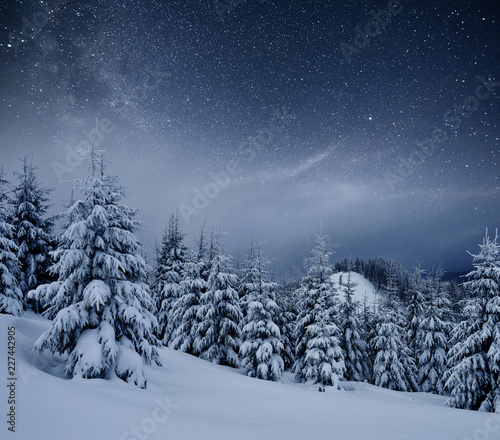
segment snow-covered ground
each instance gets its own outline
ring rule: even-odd
[[[354,288],[354,300],[358,302],[362,307],[364,298],[366,294],[367,303],[369,307],[373,308],[376,300],[378,300],[377,295],[376,289],[371,282],[362,275],[356,272],[352,271],[351,274],[351,283],[355,283],[358,284]],[[348,272],[337,272],[330,277],[335,283],[336,286],[339,287],[340,281],[341,276],[343,283],[347,283],[348,277]],[[343,300],[345,296],[342,289],[339,293],[339,297]]]
[[[315,387],[295,383],[289,374],[279,384],[246,377],[242,371],[216,365],[168,348],[161,351],[163,367],[146,367],[148,390],[141,390],[118,379],[104,380],[68,380],[62,378],[56,361],[36,367],[31,351],[34,341],[51,323],[31,313],[22,318],[0,315],[0,345],[4,348],[0,356],[3,378],[0,408],[3,417],[0,438],[24,440],[97,440],[101,439],[132,440],[178,440],[187,439],[242,440],[246,439],[327,440],[423,440],[500,439],[500,414],[496,420],[493,415],[444,407],[445,398],[426,394],[394,392],[365,384],[342,382],[347,391],[319,393]],[[15,387],[16,435],[7,430],[8,399],[7,334],[10,326],[15,326],[17,379]]]

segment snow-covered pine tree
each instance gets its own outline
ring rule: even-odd
[[[295,362],[295,343],[297,312],[297,300],[296,293],[297,287],[295,282],[290,282],[284,279],[278,285],[276,292],[276,298],[278,306],[281,310],[275,319],[275,321],[279,328],[283,345],[282,357],[284,362],[284,367],[285,371],[291,370]]]
[[[157,300],[156,301],[159,307],[158,316],[158,338],[162,341],[163,345],[168,345],[172,338],[173,333],[180,324],[181,316],[176,315],[176,320],[172,315],[172,307],[181,296],[180,284],[184,276],[184,267],[186,259],[187,249],[183,242],[185,234],[180,231],[180,218],[178,213],[171,215],[163,235],[157,271],[156,271],[158,278],[155,283]]]
[[[384,289],[382,291],[386,298],[382,299],[381,302],[390,308],[394,308],[396,306],[396,302],[399,306],[398,295],[399,290],[398,281],[397,266],[394,261],[390,260],[387,263],[384,274],[386,280]]]
[[[11,216],[7,207],[8,199],[4,189],[8,182],[4,178],[3,168],[0,172],[0,313],[9,314],[16,316],[22,315],[23,311],[23,295],[19,285],[18,279],[20,276],[20,264],[17,255],[18,249],[13,240],[14,232],[14,227],[10,222]]]
[[[423,316],[423,305],[425,300],[423,291],[425,281],[422,276],[425,271],[420,266],[419,262],[414,271],[413,276],[410,282],[410,287],[406,301],[406,319],[407,323],[406,332],[406,337],[407,345],[416,365],[420,354],[420,348],[417,343],[419,336],[418,334]]]
[[[238,275],[238,292],[240,304],[240,308],[242,313],[242,319],[241,323],[242,329],[247,322],[247,315],[248,311],[247,309],[248,303],[245,299],[246,295],[249,293],[253,286],[251,282],[257,269],[250,270],[248,266],[250,261],[255,263],[256,255],[256,244],[252,235],[246,255],[246,260],[242,268],[237,267],[236,271]]]
[[[201,297],[201,305],[198,311],[198,319],[200,323],[198,327],[199,335],[196,342],[195,351],[204,359],[219,364],[239,367],[238,353],[241,343],[241,330],[240,326],[242,318],[238,294],[236,290],[237,278],[230,266],[230,257],[223,248],[219,234],[212,231],[209,252],[211,259],[206,290]]]
[[[21,266],[20,277],[20,287],[23,293],[25,303],[35,311],[40,313],[39,306],[35,301],[26,298],[28,291],[53,280],[48,271],[52,263],[50,252],[53,248],[55,238],[53,234],[54,218],[44,218],[49,206],[47,202],[50,189],[40,186],[35,174],[35,168],[25,155],[23,162],[23,171],[17,174],[19,181],[18,185],[14,188],[14,196],[11,200],[12,206],[12,223],[15,229],[14,240],[18,248],[17,256]]]
[[[366,381],[373,384],[373,365],[376,355],[376,351],[371,342],[376,335],[377,326],[379,319],[376,311],[377,303],[375,298],[371,308],[365,291],[359,317],[360,317],[360,324],[362,331],[365,335],[367,344],[366,349],[366,362],[369,366],[370,370],[366,376]]]
[[[345,379],[362,382],[369,379],[371,375],[366,337],[357,310],[357,304],[353,297],[357,284],[351,280],[352,262],[353,261],[349,260],[346,279],[341,282],[340,289],[345,294],[345,299],[340,308],[341,332],[340,342],[344,357],[345,369]]]
[[[495,231],[495,238],[491,240],[486,229],[486,234],[478,254],[470,254],[473,258],[474,270],[466,276],[470,279],[467,283],[473,294],[466,302],[464,312],[466,319],[456,326],[452,333],[453,346],[449,352],[449,362],[451,367],[445,374],[445,388],[451,392],[446,405],[458,408],[494,412],[500,411],[500,247],[498,241],[498,231]]]
[[[415,376],[416,372],[416,367],[409,348],[406,345],[404,328],[402,324],[402,317],[400,311],[400,305],[399,298],[390,291],[389,291],[379,306],[379,316],[374,337],[371,342],[375,356],[373,367],[373,380],[375,385],[394,390],[401,391],[417,391],[417,385]]]
[[[196,246],[196,250],[192,250],[184,265],[184,269],[183,278],[179,286],[179,298],[173,305],[171,314],[174,322],[179,322],[173,333],[170,346],[175,349],[191,354],[198,354],[194,348],[197,346],[199,333],[198,328],[199,324],[198,315],[201,303],[201,298],[207,289],[206,271],[208,266],[205,245],[203,229],[202,229]]]
[[[338,387],[338,380],[344,377],[345,367],[342,351],[340,345],[340,331],[336,324],[339,320],[339,302],[337,289],[331,278],[333,270],[329,260],[331,253],[326,251],[326,239],[318,233],[316,237],[317,246],[311,251],[311,255],[305,262],[309,272],[301,281],[298,294],[301,299],[301,310],[297,319],[297,334],[296,361],[294,367],[296,381],[319,384],[320,388],[325,385]]]
[[[261,253],[260,244],[256,244],[252,239],[244,268],[242,282],[244,295],[242,299],[246,313],[242,330],[242,343],[240,351],[241,364],[249,376],[267,380],[276,381],[282,376],[284,365],[281,355],[283,348],[280,331],[275,319],[280,311],[275,299],[276,283],[270,282],[266,279],[267,273],[265,269],[269,262]]]
[[[446,285],[447,295],[450,301],[451,306],[450,317],[450,322],[460,322],[464,317],[462,315],[463,301],[465,298],[465,289],[463,285],[464,284],[458,285],[454,280],[450,280]]]
[[[51,271],[57,276],[57,281],[41,286],[29,293],[48,307],[48,313],[57,312],[50,328],[36,341],[34,349],[64,355],[66,373],[72,377],[93,378],[106,378],[113,374],[127,382],[132,382],[141,388],[146,388],[147,383],[142,366],[154,362],[160,364],[157,348],[160,344],[152,332],[157,321],[152,312],[153,304],[146,280],[146,265],[140,254],[141,248],[134,234],[140,223],[133,218],[137,212],[120,203],[124,194],[115,177],[104,176],[104,166],[101,159],[101,175],[97,176],[97,153],[92,151],[89,177],[80,184],[85,197],[72,203],[66,214],[71,222],[61,236],[59,247],[51,253],[55,261]]]
[[[420,323],[416,344],[419,348],[420,353],[418,359],[417,365],[418,369],[418,382],[420,391],[438,394],[444,394],[442,378],[447,368],[447,354],[449,347],[449,341],[450,323],[446,321],[446,317],[450,312],[450,301],[441,281],[444,272],[441,266],[427,278],[427,286],[426,291],[428,299],[425,305],[424,316]]]

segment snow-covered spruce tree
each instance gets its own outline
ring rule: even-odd
[[[449,347],[449,341],[450,323],[446,321],[446,317],[450,312],[450,303],[447,292],[443,287],[441,280],[444,272],[440,266],[427,280],[427,288],[426,288],[428,299],[425,305],[424,317],[420,324],[417,341],[416,343],[420,350],[417,364],[418,376],[418,382],[420,391],[438,394],[445,394],[442,379],[447,367],[447,354]]]
[[[357,310],[357,305],[353,298],[354,290],[358,284],[351,280],[352,263],[350,260],[348,268],[347,279],[339,286],[345,296],[345,300],[340,307],[341,347],[343,351],[345,367],[345,379],[362,382],[369,379],[371,375],[366,337]]]
[[[375,348],[371,342],[375,337],[378,323],[380,318],[376,312],[377,308],[377,302],[375,298],[371,308],[365,291],[359,316],[360,320],[360,327],[366,338],[367,345],[366,350],[367,363],[370,369],[366,376],[366,381],[373,384],[373,365],[376,355]]]
[[[416,372],[416,367],[409,348],[406,346],[405,335],[405,331],[402,322],[399,299],[390,292],[386,292],[385,300],[379,306],[379,316],[375,332],[375,336],[371,342],[375,356],[373,367],[373,380],[375,385],[393,390],[402,391],[417,391],[417,385],[415,376]]]
[[[11,201],[12,205],[12,223],[15,229],[14,240],[18,248],[17,256],[20,263],[20,286],[23,293],[25,304],[31,307],[34,311],[39,312],[39,304],[32,300],[27,300],[26,296],[28,291],[53,280],[50,275],[49,270],[52,263],[50,252],[53,248],[55,238],[53,234],[54,218],[44,218],[49,207],[46,203],[51,190],[40,186],[35,174],[36,168],[28,161],[28,157],[24,157],[23,164],[23,171],[17,174],[19,181],[18,185],[14,188],[14,196]]]
[[[202,228],[196,250],[192,250],[184,265],[184,269],[183,278],[179,286],[179,297],[172,307],[172,318],[174,322],[179,322],[173,333],[170,345],[173,348],[191,354],[197,354],[195,347],[197,346],[199,333],[198,328],[199,324],[198,315],[202,295],[206,292],[207,288],[206,270],[208,266],[204,238],[203,229]]]
[[[237,277],[230,265],[230,256],[226,253],[220,240],[220,235],[212,231],[211,242],[209,253],[212,257],[209,270],[206,291],[201,297],[201,305],[198,311],[198,319],[200,323],[198,327],[198,336],[194,350],[204,359],[219,364],[239,367],[238,353],[241,343],[241,331],[240,327],[242,316],[236,289]]]
[[[39,287],[29,294],[44,303],[49,313],[58,311],[51,326],[35,343],[35,350],[62,354],[65,358],[65,372],[73,377],[92,378],[107,378],[113,373],[126,382],[132,382],[141,388],[146,388],[147,383],[142,364],[149,364],[153,361],[160,365],[157,349],[159,342],[152,333],[157,320],[152,313],[153,303],[146,282],[146,265],[140,254],[140,246],[134,234],[140,223],[132,218],[137,212],[120,203],[124,192],[117,182],[117,178],[104,176],[101,161],[101,175],[97,176],[97,153],[93,151],[91,157],[91,175],[80,184],[85,197],[73,203],[66,213],[71,222],[61,236],[59,246],[52,254],[55,261],[52,271],[57,277],[57,281]]]
[[[13,240],[14,231],[14,227],[10,222],[11,215],[6,205],[8,200],[4,190],[7,182],[3,177],[3,168],[0,172],[0,313],[9,314],[16,316],[22,315],[23,311],[23,295],[18,282],[20,275],[20,264],[17,257],[18,248]]]
[[[453,347],[449,351],[449,362],[451,367],[445,374],[445,387],[451,393],[446,405],[458,408],[494,412],[500,411],[500,256],[500,245],[498,241],[498,231],[496,231],[494,239],[490,240],[487,230],[478,254],[471,254],[475,269],[467,275],[470,281],[466,282],[473,293],[472,297],[466,300],[464,311],[466,318],[452,332]]]
[[[247,323],[247,315],[248,311],[247,309],[248,303],[245,299],[246,295],[252,290],[253,286],[252,282],[256,277],[257,270],[255,266],[251,271],[248,264],[251,262],[255,263],[257,249],[256,248],[256,244],[252,236],[249,247],[246,253],[246,259],[242,268],[237,267],[236,272],[238,275],[238,282],[237,282],[240,307],[242,314],[242,319],[241,323],[242,327]]]
[[[466,290],[463,284],[458,285],[454,280],[451,280],[447,283],[445,283],[448,297],[450,301],[451,305],[451,309],[448,318],[451,323],[456,323],[461,321],[465,318],[462,314],[462,309],[464,305],[465,294]]]
[[[398,296],[399,289],[398,282],[398,268],[394,261],[388,260],[386,268],[384,272],[386,281],[385,286],[382,291],[385,297],[381,302],[387,305],[391,308],[395,307],[396,303],[399,305]]]
[[[407,345],[413,358],[416,364],[420,354],[420,348],[418,344],[420,324],[423,318],[423,305],[425,300],[423,291],[425,281],[422,276],[424,271],[420,266],[419,262],[415,268],[413,276],[410,282],[410,288],[406,300],[406,319],[407,323],[406,332],[406,337]]]
[[[282,357],[284,362],[284,367],[285,371],[291,370],[295,362],[295,341],[297,312],[296,308],[297,304],[296,291],[296,282],[289,282],[285,279],[280,283],[278,284],[276,292],[276,299],[280,311],[276,317],[275,321],[279,328],[283,345]]]
[[[275,299],[276,284],[266,280],[267,272],[264,268],[270,263],[261,253],[260,245],[255,244],[252,239],[244,270],[242,282],[244,294],[242,302],[247,313],[244,319],[244,325],[242,329],[242,343],[240,351],[241,364],[249,376],[261,379],[276,381],[282,376],[284,365],[281,355],[283,348],[280,331],[274,320],[280,311]]]
[[[339,319],[339,302],[337,290],[331,278],[333,270],[328,260],[332,253],[326,252],[326,242],[324,237],[317,233],[317,246],[311,251],[312,255],[306,260],[307,274],[301,281],[298,294],[301,299],[301,310],[297,319],[297,334],[296,361],[294,367],[296,381],[320,384],[320,389],[325,385],[338,387],[338,381],[345,375],[345,366],[342,351],[340,345],[340,331],[336,324]]]
[[[155,290],[156,302],[158,306],[158,338],[162,341],[163,345],[168,345],[171,341],[174,330],[179,324],[182,317],[178,316],[175,320],[171,314],[173,306],[180,296],[180,284],[184,276],[184,268],[187,251],[187,247],[183,244],[184,234],[180,230],[180,219],[178,214],[172,214],[165,229],[162,239],[162,243],[157,264],[155,285]]]

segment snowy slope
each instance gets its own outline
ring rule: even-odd
[[[370,307],[373,308],[375,302],[378,298],[377,297],[376,290],[372,283],[368,280],[362,275],[355,272],[351,272],[351,283],[357,283],[357,285],[354,289],[354,300],[358,302],[362,305],[366,293],[367,302]],[[335,283],[338,288],[340,279],[342,277],[343,282],[346,283],[348,278],[348,272],[337,272],[330,277]],[[344,296],[343,291],[339,293],[340,297],[343,301]]]
[[[0,315],[1,348],[6,347],[7,326],[15,326],[17,371],[16,398],[17,429],[15,435],[10,435],[3,415],[1,438],[14,438],[18,440],[89,440],[108,439],[125,440],[184,439],[243,440],[247,439],[326,440],[458,440],[471,437],[496,424],[488,414],[445,408],[444,398],[421,393],[415,394],[393,392],[365,384],[342,383],[349,391],[320,393],[313,387],[293,383],[289,375],[280,383],[272,383],[246,377],[240,371],[211,364],[191,356],[167,349],[162,351],[163,367],[147,367],[148,389],[142,390],[118,380],[66,380],[60,378],[56,362],[42,367],[51,374],[34,367],[30,351],[36,338],[49,326],[49,322],[29,314],[22,318]],[[8,413],[6,387],[2,384],[0,410],[4,415]],[[7,353],[3,348],[0,358],[4,379],[7,371]],[[496,432],[485,438],[499,438]]]

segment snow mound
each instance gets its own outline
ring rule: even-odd
[[[446,398],[424,393],[395,392],[363,383],[342,382],[340,392],[325,386],[325,392],[318,392],[318,386],[294,383],[292,373],[286,372],[279,384],[247,377],[244,371],[214,364],[178,351],[163,348],[160,352],[164,367],[143,366],[149,387],[145,390],[114,377],[110,379],[63,379],[36,367],[31,352],[34,342],[49,327],[49,321],[28,314],[20,318],[0,314],[0,337],[3,347],[7,347],[8,328],[15,327],[16,353],[15,416],[16,420],[14,437],[18,440],[109,439],[133,440],[137,439],[212,440],[329,440],[333,438],[341,440],[456,440],[464,438],[497,438],[499,422],[492,414],[453,409],[444,406]],[[0,410],[5,416],[10,410],[6,393],[1,393]],[[7,370],[7,349],[0,352],[0,364]],[[124,359],[126,365],[134,359]]]
[[[378,299],[377,296],[377,290],[370,281],[366,279],[363,275],[352,271],[351,274],[351,283],[356,283],[357,285],[354,289],[354,300],[358,302],[361,307],[363,304],[364,298],[366,294],[366,297],[368,306],[372,308]],[[330,277],[335,283],[336,286],[339,287],[341,279],[343,283],[347,283],[348,277],[348,272],[337,272]],[[343,291],[339,291],[340,300],[344,300],[345,298]]]

